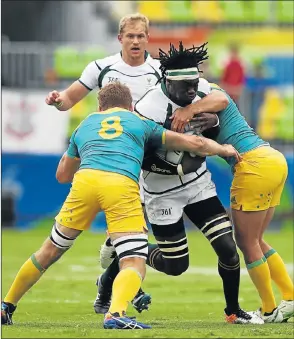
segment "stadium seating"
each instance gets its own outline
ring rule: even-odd
[[[293,4],[293,1],[281,0],[276,2],[277,16],[277,18],[278,22],[283,23],[287,22],[293,24],[294,2]]]
[[[293,2],[285,0],[273,1],[248,0],[244,1],[239,0],[229,1],[220,1],[216,0],[206,1],[186,1],[138,1],[138,11],[146,15],[152,20],[158,22],[186,22],[190,23],[195,21],[200,22],[219,22],[242,23],[263,23],[268,22],[293,23]]]
[[[81,73],[87,64],[92,61],[97,59],[106,57],[107,55],[104,48],[100,47],[92,48],[88,48],[82,51],[74,47],[66,46],[64,47],[62,46],[57,48],[54,52],[54,69],[56,73],[59,78],[75,78],[79,77]]]

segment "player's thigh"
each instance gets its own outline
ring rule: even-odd
[[[140,197],[139,186],[134,180],[122,175],[114,173],[110,173],[109,177],[104,179],[105,183],[100,195],[101,201],[101,207],[105,212],[108,230],[108,234],[119,233],[128,233],[132,232],[139,233],[144,233],[147,228],[145,220]]]
[[[65,227],[81,231],[85,230],[89,228],[97,213],[101,210],[97,196],[97,191],[99,190],[99,186],[96,181],[97,173],[92,170],[81,170],[75,174],[70,191],[59,213],[55,218],[56,222]]]
[[[229,217],[226,211],[221,202],[217,196],[213,196],[213,197],[190,204],[185,207],[184,211],[187,216],[204,235],[213,246],[215,241],[219,242],[220,238],[226,235],[229,235],[232,233],[232,225]],[[225,237],[229,239],[229,236]]]
[[[263,226],[267,215],[268,210],[258,211],[245,211],[232,209],[232,215],[235,235],[236,241],[241,250],[249,247],[256,246],[259,242],[260,236],[262,233]]]
[[[185,188],[181,188],[180,190],[175,190],[162,194],[150,194],[145,192],[144,196],[145,202],[145,210],[150,224],[163,225],[168,225],[176,223],[179,221],[183,214],[183,208],[188,204],[189,196]]]

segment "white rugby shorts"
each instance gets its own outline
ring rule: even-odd
[[[186,186],[161,194],[151,194],[144,191],[145,208],[150,224],[165,225],[176,223],[183,215],[183,210],[185,206],[199,202],[215,196],[217,195],[215,184],[211,179],[211,174],[208,170],[203,176]]]

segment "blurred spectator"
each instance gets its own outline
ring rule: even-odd
[[[224,68],[220,83],[222,88],[227,91],[227,92],[235,102],[238,105],[240,97],[242,93],[245,83],[245,74],[243,65],[241,59],[239,55],[239,49],[236,44],[232,44],[229,49],[230,49],[229,59],[226,64]]]
[[[256,130],[259,122],[259,111],[261,106],[264,101],[265,92],[269,82],[267,78],[265,73],[265,69],[262,62],[258,62],[253,65],[253,72],[252,77],[248,77],[247,82],[247,86],[251,95],[250,122],[251,127]]]

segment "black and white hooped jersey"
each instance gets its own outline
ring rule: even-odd
[[[155,86],[148,91],[135,105],[135,110],[144,117],[151,119],[169,129],[172,121],[168,119],[176,109],[180,107],[168,98],[166,89],[163,82]],[[154,165],[154,172],[144,171],[143,175],[144,179],[144,190],[149,193],[160,194],[175,190],[185,186],[197,180],[206,170],[206,162],[204,161],[199,169],[195,172],[187,174],[183,176],[175,175],[167,175],[161,168],[157,168],[155,163]],[[204,79],[200,77],[197,95],[193,102],[196,102],[211,92],[210,84]],[[191,124],[187,124],[184,133],[190,133],[195,130],[191,128]]]
[[[79,82],[85,86],[89,90],[95,89],[96,87],[101,88],[109,83],[118,81],[128,86],[131,92],[133,99],[133,104],[135,104],[150,88],[154,86],[161,77],[161,73],[159,69],[160,65],[159,61],[154,59],[145,51],[145,63],[139,66],[130,66],[124,62],[120,53],[101,59],[96,60],[88,64],[84,70],[79,80]]]

